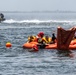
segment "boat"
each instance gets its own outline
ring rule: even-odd
[[[3,21],[5,21],[5,18],[0,18],[0,23]]]
[[[59,27],[58,26],[57,35],[57,42],[52,44],[41,44],[37,42],[27,42],[23,44],[23,48],[31,49],[38,50],[38,48],[48,49],[52,50],[50,49],[54,49],[57,50],[55,49],[62,50],[76,50],[76,38],[73,39],[76,29],[76,27],[72,28],[69,30],[64,30],[63,28]]]
[[[1,13],[0,14],[0,23],[3,21],[5,21],[4,15]]]
[[[36,46],[42,46],[43,45],[36,42],[27,42],[25,43],[24,43],[22,47],[25,49],[33,49],[35,45]],[[53,43],[55,44],[45,44],[45,47],[42,48],[47,49],[51,49],[49,50],[54,49],[59,49],[57,47],[57,43]],[[76,50],[76,39],[74,40],[72,40],[69,46],[69,50]],[[40,48],[42,47],[38,47]]]

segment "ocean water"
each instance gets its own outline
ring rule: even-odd
[[[57,33],[57,27],[60,26],[65,29],[68,29],[73,27],[76,26],[76,13],[44,13],[46,12],[40,13],[35,12],[21,13],[16,13],[12,12],[10,13],[4,13],[6,20],[4,22],[0,23],[0,75],[76,75],[76,51],[71,50],[70,52],[60,52],[56,50],[52,49],[39,49],[39,51],[37,52],[29,52],[28,49],[23,49],[22,46],[27,40],[28,36],[33,35],[37,35],[38,32],[42,31],[47,35],[52,36],[50,35],[54,32],[56,35]],[[6,48],[5,45],[7,42],[11,42],[12,43],[12,47],[10,48]]]

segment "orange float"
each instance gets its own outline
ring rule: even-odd
[[[6,45],[7,48],[9,48],[13,45],[9,42],[7,42]]]

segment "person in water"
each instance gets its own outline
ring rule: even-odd
[[[52,42],[50,43],[56,43],[57,41],[57,39],[54,33],[52,35]]]
[[[46,37],[43,37],[43,42],[44,40],[45,44],[50,44],[52,42],[52,38],[48,36],[44,36]]]
[[[36,42],[40,43],[38,45],[39,48],[45,48],[46,45],[45,44],[43,38],[45,34],[43,33],[45,32],[39,32],[36,37]]]
[[[37,35],[37,41],[38,43],[42,43],[43,45],[43,42],[44,32],[39,32]]]
[[[34,42],[34,41],[36,37],[31,35],[31,36],[28,37],[28,42]]]

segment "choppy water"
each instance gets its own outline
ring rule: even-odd
[[[57,27],[60,26],[66,29],[68,29],[72,27],[76,26],[76,13],[4,13],[5,15],[6,20],[4,22],[0,23],[0,75],[76,75],[76,51],[66,52],[59,52],[56,50],[51,49],[49,50],[41,49],[37,52],[28,52],[28,49],[23,49],[22,46],[27,40],[27,37],[30,35],[36,35],[38,32],[43,31],[44,31],[45,34],[51,36],[51,35],[54,31],[56,34],[57,30]],[[8,49],[8,48],[5,47],[6,42],[10,42],[12,43],[12,47]]]

